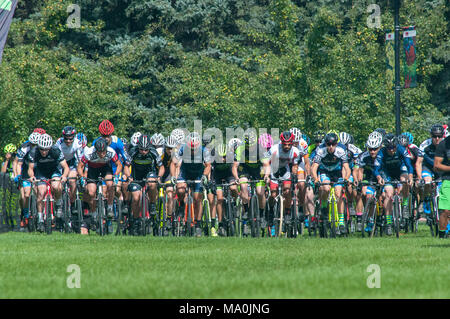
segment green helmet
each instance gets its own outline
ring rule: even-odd
[[[218,154],[219,156],[224,157],[227,155],[227,146],[223,144],[219,144],[215,149],[215,150]]]
[[[17,148],[14,144],[10,143],[11,144],[6,145],[4,149],[4,152],[7,153],[15,153],[17,149]]]

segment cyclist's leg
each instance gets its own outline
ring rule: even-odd
[[[148,181],[147,185],[147,189],[149,201],[149,210],[152,215],[156,214],[156,204],[158,196],[158,189],[156,181],[157,181],[157,176],[156,172],[149,172],[147,176]]]

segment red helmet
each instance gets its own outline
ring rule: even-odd
[[[114,131],[114,127],[112,123],[108,120],[104,120],[100,123],[99,128],[99,132],[103,135],[111,135]]]
[[[46,134],[46,131],[44,129],[40,128],[35,128],[33,132],[35,132],[41,134]]]
[[[286,144],[293,143],[295,136],[292,132],[288,131],[284,131],[286,132],[282,132],[280,136],[280,141],[281,139],[282,144]]]

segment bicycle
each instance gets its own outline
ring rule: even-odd
[[[97,233],[101,236],[107,235],[108,233],[107,225],[106,224],[107,220],[105,206],[105,202],[106,198],[104,197],[103,190],[103,182],[109,181],[113,181],[113,179],[105,179],[99,176],[98,179],[87,179],[87,182],[92,182],[96,183],[97,188],[95,201],[97,202],[96,209],[96,213],[93,217],[93,225],[95,225]]]
[[[329,237],[332,238],[336,238],[339,219],[338,212],[337,201],[335,193],[335,185],[339,184],[341,185],[346,183],[342,182],[333,182],[325,183],[317,182],[316,185],[315,194],[318,195],[318,190],[320,186],[331,186],[331,188],[327,200],[327,213],[324,215],[321,208],[320,201],[319,199],[319,205],[315,204],[317,209],[317,205],[319,209],[319,222],[318,220],[319,236],[325,238]]]
[[[430,202],[431,210],[430,214],[426,214],[427,216],[427,224],[430,228],[430,230],[431,236],[436,237],[439,235],[439,210],[438,206],[439,198],[439,189],[442,182],[441,178],[433,181],[432,182],[423,184],[423,188],[426,184],[430,184],[432,185],[431,192],[431,198]]]
[[[284,181],[291,181],[291,179],[273,178],[272,181],[278,181],[277,190],[278,194],[275,198],[274,211],[274,215],[275,233],[280,237],[286,235],[287,237],[288,232],[291,228],[291,220],[292,218],[290,214],[287,225],[285,220],[284,213],[284,202],[285,198],[283,196],[282,185]],[[293,188],[293,183],[291,184],[290,192]],[[295,193],[293,197],[295,199]],[[284,228],[285,232],[282,232]],[[282,224],[285,223],[285,225]]]
[[[54,213],[54,199],[51,190],[51,181],[59,181],[59,179],[51,179],[35,179],[32,186],[36,186],[37,182],[45,182],[46,186],[46,191],[43,199],[44,205],[43,225],[39,226],[39,221],[38,224],[38,231],[47,233],[49,236],[53,230],[53,223],[55,218]]]
[[[236,227],[234,215],[235,215],[235,210],[233,207],[234,202],[229,187],[236,184],[234,183],[224,183],[218,184],[222,187],[224,196],[223,203],[223,223],[225,226],[225,231],[228,237],[235,236],[236,232]],[[213,191],[215,188],[213,186]]]
[[[361,235],[363,238],[365,237],[366,229],[369,229],[368,234],[369,237],[372,238],[377,227],[376,223],[380,212],[379,200],[378,200],[381,187],[382,186],[375,182],[362,181],[358,183],[358,187],[357,189],[360,194],[363,186],[374,186],[376,189],[375,194],[367,199],[364,208],[363,214],[361,220],[362,227],[361,231]],[[384,228],[381,223],[381,227],[380,234],[382,234]]]
[[[393,220],[392,220],[396,237],[399,238],[400,228],[401,223],[402,225],[403,220],[402,203],[401,198],[398,192],[398,186],[401,184],[407,184],[407,182],[405,181],[389,181],[388,184],[392,184],[394,188],[393,205],[393,214],[392,216]]]
[[[185,236],[193,236],[194,234],[195,225],[194,206],[194,202],[192,194],[195,183],[201,183],[201,180],[185,180],[183,181],[177,181],[176,184],[182,183],[186,183],[188,191],[185,195],[184,208],[180,204],[179,199],[176,201],[175,214],[176,215],[174,229],[177,237],[184,235]]]

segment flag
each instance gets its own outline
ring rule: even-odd
[[[0,0],[0,62],[1,64],[3,50],[4,48],[11,23],[17,4],[18,0]]]
[[[403,28],[403,48],[405,53],[404,57],[403,70],[405,83],[403,88],[412,88],[417,87],[416,58],[416,31],[414,26]]]
[[[385,49],[386,53],[386,73],[387,85],[389,89],[391,89],[395,87],[395,78],[394,74],[395,70],[394,71],[395,63],[394,38],[394,34],[393,32],[391,33],[386,33],[386,39],[385,37],[386,43]]]

